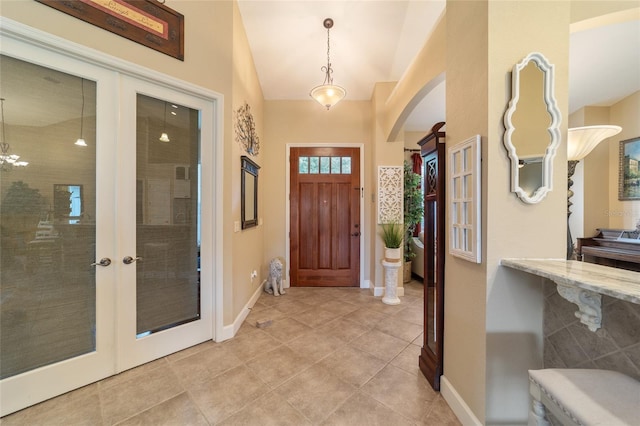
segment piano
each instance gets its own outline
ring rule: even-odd
[[[611,229],[597,229],[598,234],[590,238],[577,238],[577,244],[576,251],[578,260],[623,269],[640,272],[640,229],[631,230]]]

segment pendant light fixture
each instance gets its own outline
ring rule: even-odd
[[[327,30],[327,65],[322,67],[321,70],[325,72],[325,78],[322,85],[314,87],[310,92],[310,96],[329,110],[331,106],[336,104],[345,97],[346,93],[345,89],[339,86],[333,84],[332,69],[330,59],[330,40],[329,33],[334,23],[331,18],[327,18],[323,21],[323,25]]]
[[[80,137],[76,140],[75,145],[83,147],[87,146],[86,142],[83,137],[83,132],[84,110],[85,104],[84,83],[84,78],[82,78],[81,81],[81,93],[82,97],[81,110],[81,120],[80,133]]]
[[[167,103],[165,100],[164,105],[164,118],[163,131],[159,139],[159,141],[164,142],[170,142],[170,140],[167,133],[166,132],[166,127],[167,107]]]
[[[20,156],[15,154],[10,153],[11,149],[9,144],[6,140],[5,131],[4,104],[5,98],[0,98],[2,125],[2,139],[0,143],[0,171],[9,171],[16,167],[25,167],[30,163],[23,161],[19,161]]]

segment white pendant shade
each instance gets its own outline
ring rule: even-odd
[[[339,86],[333,85],[324,84],[324,85],[317,86],[311,90],[310,95],[315,100],[319,103],[324,106],[328,109],[336,104],[340,101],[345,97],[346,93],[345,89]]]
[[[589,126],[573,128],[568,129],[567,157],[569,161],[579,161],[586,157],[601,141],[617,134],[623,129],[619,126],[611,125],[599,125],[597,126]]]
[[[159,141],[164,142],[170,142],[170,140],[167,133],[165,132],[163,132],[159,138]]]
[[[78,138],[74,144],[77,146],[87,147],[85,146],[87,146],[86,142],[83,138]]]

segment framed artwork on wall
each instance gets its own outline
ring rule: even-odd
[[[640,136],[636,138],[620,141],[619,156],[619,200],[640,200]]]

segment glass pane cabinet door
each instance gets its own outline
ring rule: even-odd
[[[136,248],[139,259],[136,263],[136,305],[137,315],[136,336],[140,337],[200,319],[199,233],[200,211],[198,203],[200,188],[198,173],[200,148],[200,111],[176,103],[138,94],[136,124],[137,144],[136,177],[137,182],[136,205]]]
[[[96,82],[3,55],[0,59],[2,110],[0,168],[0,222],[1,230],[0,253],[0,374],[3,379],[96,351],[96,269],[102,266],[93,266],[96,250]]]

